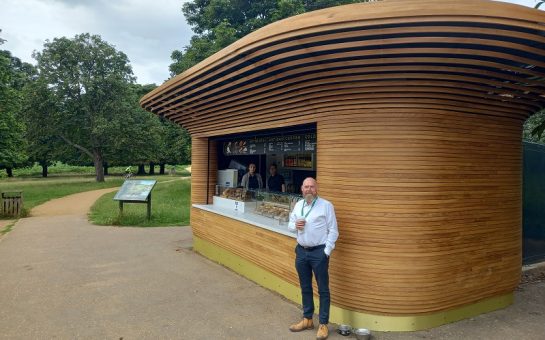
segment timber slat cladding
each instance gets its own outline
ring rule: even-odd
[[[219,215],[201,210],[196,208],[192,208],[191,217],[191,224],[194,235],[213,243],[275,274],[281,278],[293,284],[298,284],[298,280],[294,265],[295,257],[294,248],[296,244],[295,240],[286,236],[250,225]]]
[[[191,202],[194,204],[206,204],[208,180],[208,175],[207,171],[208,167],[208,138],[196,138],[192,137],[192,152],[191,175]]]
[[[210,204],[216,180],[217,146],[211,137],[313,123],[317,126],[317,173],[321,195],[334,203],[341,233],[332,258],[330,278],[333,305],[356,311],[389,315],[417,315],[451,309],[512,292],[519,282],[521,259],[521,133],[523,120],[545,106],[545,17],[544,12],[505,3],[480,0],[408,0],[384,1],[336,7],[289,18],[252,33],[152,91],[141,100],[142,106],[187,128],[192,135],[192,203]],[[191,222],[195,235],[259,266],[292,284],[299,285],[294,265],[294,239],[192,207]]]
[[[434,122],[437,129],[446,131],[435,136],[424,123],[419,130],[415,123],[404,127],[401,119],[395,132],[368,125],[371,118],[361,119],[355,114],[351,120],[318,122],[318,177],[321,195],[330,198],[336,208],[340,232],[335,256],[343,260],[331,269],[332,296],[338,294],[351,297],[345,301],[337,298],[339,304],[348,308],[385,313],[428,312],[475,302],[483,298],[512,291],[518,283],[520,272],[521,213],[520,124],[509,124],[509,119],[468,115],[460,120],[457,116],[437,118],[424,114],[412,117],[411,121]],[[468,152],[465,147],[475,143],[480,143],[479,152]],[[378,122],[388,116],[377,114],[372,117]],[[429,134],[434,135],[434,143],[428,143]],[[503,136],[501,143],[497,143],[498,136]],[[341,274],[349,271],[350,277]]]
[[[213,201],[213,197],[215,193],[215,183],[217,183],[217,158],[218,160],[217,151],[217,142],[213,141],[209,141],[208,152],[209,157],[208,170],[208,183],[211,183],[208,187],[208,202],[210,205]]]
[[[299,114],[308,115],[307,119],[315,119],[308,110],[358,103],[363,110],[367,104],[394,103],[399,107],[414,105],[430,109],[431,99],[437,104],[465,107],[467,112],[508,116],[524,119],[544,105],[545,69],[543,25],[544,20],[541,12],[513,5],[483,1],[453,1],[447,16],[445,2],[404,1],[403,7],[426,6],[409,16],[406,9],[399,9],[391,3],[359,4],[313,12],[275,24],[247,36],[196,67],[177,77],[142,99],[142,105],[183,125],[192,133],[204,135],[228,121],[231,129],[259,122],[266,115],[271,126],[280,126],[282,120]],[[396,82],[405,88],[388,91],[376,88],[383,81]],[[434,91],[421,88],[427,84],[434,86]],[[328,106],[323,102],[329,99],[335,103]],[[352,93],[343,96],[349,88]]]

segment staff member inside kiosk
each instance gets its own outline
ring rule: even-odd
[[[284,192],[286,191],[286,187],[284,177],[281,175],[277,173],[277,168],[276,164],[271,164],[269,169],[270,175],[270,176],[267,181],[267,187],[269,191]]]
[[[242,177],[241,184],[242,187],[248,189],[262,189],[263,187],[263,182],[260,174],[256,172],[256,166],[254,163],[250,163],[248,167],[248,172]]]

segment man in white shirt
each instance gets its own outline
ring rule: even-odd
[[[301,188],[304,199],[298,202],[291,213],[288,228],[297,232],[296,260],[295,264],[299,277],[302,295],[303,318],[300,322],[290,326],[290,331],[297,332],[314,328],[313,322],[314,304],[313,297],[312,278],[313,272],[316,277],[320,299],[319,318],[320,323],[317,335],[317,340],[325,340],[328,336],[328,328],[330,304],[329,277],[328,272],[329,258],[339,234],[333,205],[328,201],[318,196],[318,184],[314,178],[309,177],[305,179]]]

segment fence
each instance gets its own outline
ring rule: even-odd
[[[523,264],[529,264],[539,262],[545,260],[545,145],[524,142],[523,145]]]

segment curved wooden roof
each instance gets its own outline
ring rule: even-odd
[[[443,109],[466,113],[499,116],[523,120],[545,106],[545,12],[512,4],[482,0],[437,1],[433,0],[393,0],[342,6],[306,13],[271,24],[243,38],[157,88],[141,99],[142,107],[182,125],[195,136],[210,136],[307,122],[342,111],[402,108]]]

